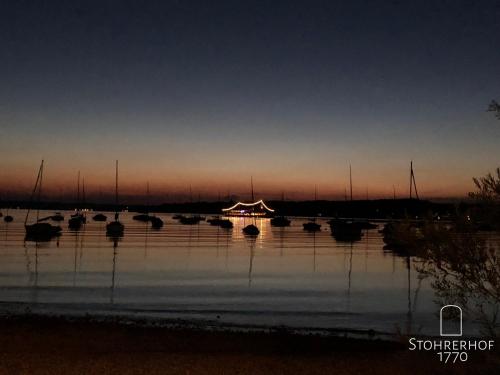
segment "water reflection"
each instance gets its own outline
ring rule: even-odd
[[[110,294],[110,304],[114,304],[115,282],[116,271],[116,267],[118,248],[118,244],[120,240],[120,237],[116,236],[114,236],[109,238],[113,243],[113,248],[112,269],[111,281]]]
[[[133,310],[136,314],[169,317],[212,319],[215,310],[221,321],[234,323],[277,324],[305,327],[374,329],[393,332],[396,325],[421,332],[440,333],[435,316],[434,292],[427,281],[414,271],[411,259],[397,257],[390,252],[384,252],[381,235],[375,230],[365,231],[361,241],[339,242],[332,237],[325,219],[318,219],[324,230],[308,233],[302,226],[306,219],[294,218],[290,227],[271,228],[268,218],[256,220],[260,233],[258,237],[245,237],[241,232],[246,220],[232,217],[234,227],[231,231],[202,222],[196,225],[182,225],[168,214],[160,215],[165,224],[162,229],[152,231],[146,223],[132,221],[132,214],[123,213],[119,216],[128,230],[122,238],[106,237],[105,222],[90,221],[77,232],[65,230],[58,240],[44,243],[25,241],[22,220],[8,224],[0,223],[0,301],[7,307],[9,302],[40,303],[47,308],[84,311],[104,311],[112,305],[112,313]],[[42,278],[39,274],[40,264],[44,265]],[[22,216],[22,210],[12,214]]]

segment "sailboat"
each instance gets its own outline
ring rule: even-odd
[[[351,220],[334,219],[334,220],[329,221],[329,223],[333,237],[338,241],[356,241],[362,238],[362,231],[363,225],[359,222],[357,222],[351,219]],[[350,200],[352,204],[353,198],[352,175],[351,166],[349,163],[350,196]]]
[[[9,213],[9,209],[7,209],[6,214],[3,219],[4,219],[4,222],[9,223],[13,221],[13,217],[12,216],[7,213]]]
[[[282,215],[278,216],[276,216],[271,219],[270,222],[271,226],[278,227],[285,227],[290,226],[291,222],[291,220],[286,217]],[[285,199],[284,198],[284,191],[282,194],[282,201],[284,204]]]
[[[122,236],[124,232],[124,225],[119,221],[118,202],[118,160],[116,160],[115,169],[115,216],[115,220],[107,224],[106,231],[108,236]]]
[[[37,241],[42,240],[49,240],[55,236],[59,235],[61,231],[61,227],[52,225],[48,223],[42,222],[44,223],[39,222],[39,207],[42,188],[43,171],[44,161],[42,160],[38,173],[33,192],[31,197],[30,202],[32,201],[35,194],[37,194],[37,221],[33,224],[27,224],[30,212],[30,208],[28,209],[25,220],[24,224],[26,232],[26,238],[35,240]]]
[[[257,236],[260,232],[256,225],[256,222],[255,215],[252,215],[253,217],[254,224],[251,224],[244,227],[242,231],[244,232],[244,234],[252,236]],[[251,176],[251,188],[252,202],[254,202],[254,196],[253,183],[253,179]],[[252,210],[254,210],[253,206],[252,205]]]
[[[82,213],[80,207],[80,171],[78,171],[77,184],[77,208],[75,214],[71,215],[70,219],[68,221],[68,227],[73,230],[78,230],[81,228],[82,224],[86,224],[86,218]],[[84,202],[84,182],[83,180],[82,193],[82,197],[83,197],[82,201]]]
[[[321,229],[321,224],[316,223],[316,218],[314,217],[312,218],[310,218],[308,222],[304,223],[303,224],[303,228],[305,231],[312,232],[320,231]],[[314,197],[314,201],[316,204],[317,198],[317,186],[315,186]]]
[[[148,210],[147,214],[148,218],[148,221],[151,222],[151,227],[154,229],[160,229],[163,227],[164,223],[162,219],[154,215],[149,215],[149,210],[150,194],[149,181],[147,184],[147,204]]]
[[[149,203],[149,183],[147,183],[146,193],[147,197],[146,208],[145,212],[141,213],[142,214],[135,215],[133,216],[133,220],[135,220],[145,222],[149,222],[150,220],[149,211],[148,213]]]

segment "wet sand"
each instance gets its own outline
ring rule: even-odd
[[[436,355],[409,352],[405,343],[313,336],[301,336],[279,331],[272,333],[214,332],[197,329],[148,327],[109,322],[97,322],[86,319],[69,320],[58,318],[24,316],[0,318],[0,375],[9,374],[228,374],[448,374],[497,374],[500,367],[497,354],[486,356],[473,353],[468,364],[440,364]]]

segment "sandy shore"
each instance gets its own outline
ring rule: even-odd
[[[459,365],[441,364],[435,354],[408,352],[406,343],[399,344],[389,342],[313,336],[300,336],[283,333],[210,332],[198,329],[166,328],[134,326],[109,322],[96,322],[84,319],[70,321],[58,318],[23,316],[19,317],[5,317],[0,319],[0,374],[184,374],[419,374],[488,374],[499,373],[500,363],[497,356],[472,354],[469,363]]]

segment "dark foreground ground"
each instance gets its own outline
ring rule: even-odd
[[[181,374],[384,374],[500,374],[498,353],[486,356],[472,353],[467,364],[443,364],[438,361],[436,354],[423,354],[408,351],[407,344],[313,336],[299,336],[283,333],[208,332],[203,330],[141,327],[107,322],[94,322],[82,319],[68,322],[62,318],[28,317],[0,318],[0,375],[10,374]]]

